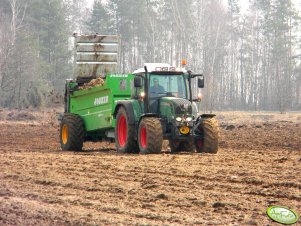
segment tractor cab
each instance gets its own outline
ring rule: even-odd
[[[134,71],[133,74],[136,75],[134,84],[136,88],[141,88],[140,96],[144,103],[144,113],[151,113],[160,115],[164,114],[163,109],[167,106],[171,107],[175,106],[176,111],[174,112],[175,114],[179,113],[181,114],[184,113],[178,109],[186,108],[186,114],[192,114],[192,102],[197,100],[192,98],[192,94],[191,81],[193,77],[199,76],[198,83],[199,88],[204,88],[204,80],[203,75],[192,75],[191,72],[186,71],[186,69],[173,67],[168,64],[147,63],[144,68]]]
[[[201,74],[193,74],[184,68],[179,68],[173,67],[168,64],[145,64],[144,68],[134,71],[134,84],[136,97],[139,101],[141,112],[137,125],[137,141],[141,152],[149,151],[151,153],[155,153],[155,150],[161,149],[162,144],[162,140],[168,140],[171,152],[188,151],[192,151],[195,149],[199,152],[204,152],[217,153],[218,130],[216,122],[213,118],[216,115],[207,114],[199,115],[197,108],[196,102],[200,101],[201,95],[197,95],[200,98],[192,98],[198,93],[198,89],[204,87],[204,76]]]

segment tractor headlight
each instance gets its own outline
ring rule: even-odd
[[[145,98],[145,92],[141,92],[140,94],[140,98],[143,99]]]
[[[192,117],[187,117],[186,120],[186,122],[191,122],[193,120]]]
[[[201,102],[203,98],[203,95],[200,93],[198,93],[198,97],[197,97],[199,102]]]
[[[182,120],[182,118],[181,117],[177,117],[176,120],[177,122],[181,122]]]

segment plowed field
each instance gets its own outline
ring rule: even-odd
[[[86,143],[83,152],[62,152],[59,145],[58,130],[54,112],[19,113],[2,110],[0,116],[0,225],[109,225],[116,224],[163,225],[275,225],[264,213],[269,205],[281,205],[290,207],[300,214],[301,208],[301,113],[280,115],[275,113],[219,113],[221,139],[219,152],[215,155],[191,153],[170,154],[166,145],[163,153],[158,155],[122,155],[115,152],[114,145],[107,143]]]

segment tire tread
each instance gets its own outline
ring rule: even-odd
[[[140,152],[143,154],[156,154],[161,152],[163,140],[163,135],[162,126],[160,120],[157,118],[150,117],[142,119],[141,124],[142,122],[147,130],[147,150],[140,148]]]
[[[201,148],[197,148],[197,144],[196,146],[197,152],[212,153],[214,154],[218,152],[218,147],[219,133],[219,129],[217,120],[213,118],[209,118],[207,119],[203,119],[203,120],[200,126],[202,127],[201,130],[202,128],[204,138],[203,141],[203,147]]]
[[[69,113],[65,113],[62,120],[61,125],[61,131],[62,133],[62,128],[64,124],[68,124],[68,140],[67,144],[63,144],[61,139],[61,146],[63,150],[67,150],[72,151],[70,150],[77,151],[81,151],[82,149],[85,135],[85,131],[83,122],[80,116],[73,114]]]
[[[115,132],[115,138],[116,148],[118,153],[137,153],[139,152],[139,148],[137,142],[134,138],[135,133],[136,135],[136,130],[134,125],[128,125],[129,117],[128,113],[124,107],[120,107],[118,110],[116,117],[117,121],[118,120],[121,114],[125,115],[127,122],[127,129],[128,127],[127,135],[128,135],[127,139],[127,143],[125,147],[121,148],[118,144],[118,134],[117,129],[118,131],[118,125],[116,125]],[[117,123],[119,122],[115,122]]]

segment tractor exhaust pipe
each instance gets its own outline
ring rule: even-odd
[[[145,71],[145,82],[144,80],[145,87],[144,85],[145,89],[145,94],[144,105],[144,109],[145,113],[149,113],[149,90],[148,86],[149,88],[149,84],[148,73],[147,66],[144,67]]]
[[[189,74],[188,78],[189,84],[189,88],[190,102],[193,103],[192,92],[192,88],[191,84],[192,74],[190,73],[192,73],[189,69],[188,74]]]

